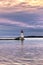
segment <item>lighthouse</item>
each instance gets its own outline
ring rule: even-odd
[[[24,40],[24,34],[23,30],[21,30],[21,34],[20,39],[23,40]]]

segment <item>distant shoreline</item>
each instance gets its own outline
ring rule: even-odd
[[[26,38],[43,38],[43,36],[23,36]]]
[[[0,36],[0,40],[20,40],[20,37],[3,37],[5,38],[1,37]],[[24,36],[24,38],[43,38],[43,36]]]

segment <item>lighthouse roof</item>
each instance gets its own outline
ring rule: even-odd
[[[23,30],[21,30],[21,33],[23,33]]]

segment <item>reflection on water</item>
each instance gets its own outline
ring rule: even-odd
[[[32,40],[33,39],[30,40],[29,38],[28,40],[20,41],[14,41],[16,40],[10,41],[5,41],[7,40],[3,41],[0,41],[0,65],[43,65],[43,40],[36,40],[38,39]]]
[[[23,40],[21,40],[21,54],[22,58],[24,54],[23,46],[24,48]]]

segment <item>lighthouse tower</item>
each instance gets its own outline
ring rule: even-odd
[[[24,40],[24,34],[23,30],[21,30],[21,34],[20,39],[23,40]]]

